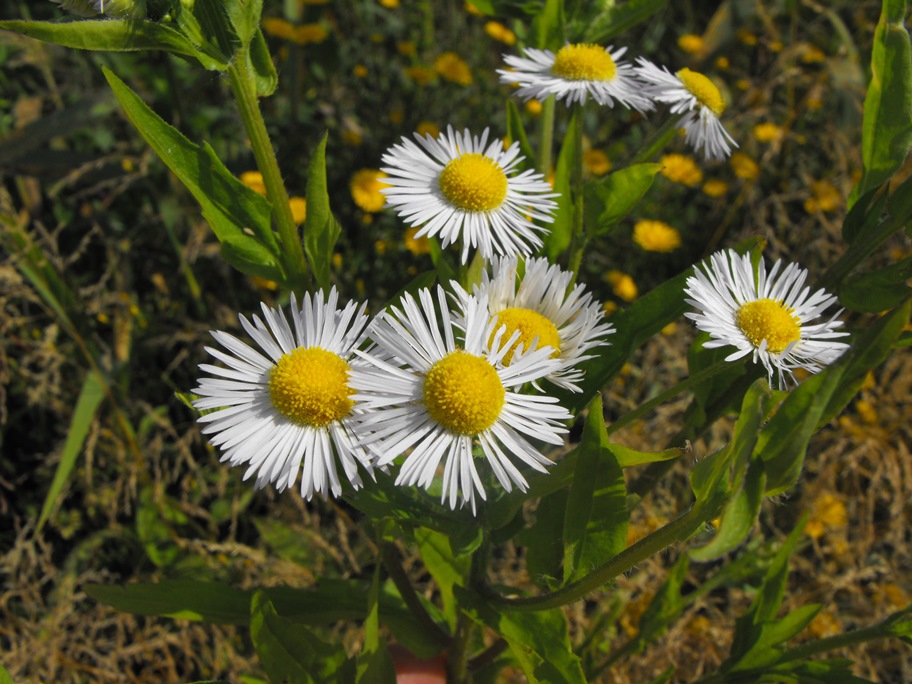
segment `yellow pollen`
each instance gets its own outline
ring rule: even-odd
[[[708,108],[717,116],[721,116],[725,109],[725,104],[722,96],[717,86],[707,77],[697,72],[684,68],[677,72],[676,75],[686,88],[698,101],[702,105]]]
[[[505,400],[505,389],[494,367],[484,358],[458,349],[437,361],[427,372],[423,387],[423,401],[431,418],[448,430],[463,435],[476,435],[490,428],[499,417]]]
[[[614,79],[617,71],[615,62],[607,50],[600,46],[592,44],[569,44],[560,49],[556,54],[554,63],[551,69],[551,73],[566,80],[577,81],[609,81]]]
[[[767,340],[767,349],[772,353],[781,353],[787,348],[789,344],[800,339],[801,327],[800,322],[794,314],[794,309],[786,306],[781,302],[767,298],[764,298],[743,304],[738,310],[735,317],[737,325],[747,338],[755,347],[759,348],[763,340]]]
[[[283,415],[295,424],[313,427],[322,427],[349,414],[354,402],[348,398],[353,393],[347,383],[350,368],[347,362],[335,354],[318,347],[299,348],[279,358],[269,377],[269,391],[273,406]]]
[[[498,208],[506,197],[508,185],[506,175],[501,167],[492,159],[480,153],[463,154],[449,162],[441,173],[438,181],[440,189],[447,200],[457,207],[468,211],[479,212],[489,211]]]
[[[516,347],[520,344],[528,351],[536,337],[538,338],[538,347],[549,346],[553,348],[552,358],[558,357],[560,353],[560,339],[558,330],[551,320],[535,311],[526,308],[512,307],[497,313],[495,317],[498,322],[498,328],[502,325],[506,325],[506,331],[501,339],[506,342],[517,329],[520,333],[516,341],[505,355],[503,361],[506,366],[510,364]]]

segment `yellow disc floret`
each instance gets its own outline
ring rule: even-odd
[[[617,71],[616,65],[613,59],[606,49],[598,45],[590,44],[569,44],[560,49],[557,53],[551,71],[555,75],[566,80],[577,81],[609,81],[615,78]]]
[[[538,347],[551,346],[554,350],[551,357],[557,357],[560,353],[560,338],[558,330],[551,320],[537,312],[526,308],[514,307],[499,312],[495,315],[498,324],[496,329],[505,324],[507,328],[501,342],[508,340],[513,333],[518,330],[520,335],[503,358],[504,365],[509,365],[512,359],[513,354],[518,345],[522,343],[524,350],[529,350],[534,340],[538,338]]]
[[[271,372],[269,378],[269,391],[273,406],[283,415],[295,424],[313,427],[322,427],[349,414],[354,403],[348,397],[353,393],[347,383],[350,368],[347,362],[335,354],[318,347],[296,349],[280,358]]]
[[[484,358],[458,349],[437,361],[427,372],[423,387],[423,402],[432,419],[451,432],[463,435],[476,435],[490,428],[499,417],[505,400],[505,389],[494,367]]]
[[[783,304],[782,302],[767,298],[764,298],[743,304],[736,313],[735,317],[737,325],[754,347],[759,348],[764,339],[767,343],[767,350],[772,353],[782,353],[791,343],[800,340],[801,330],[801,325],[794,313],[794,309]]]
[[[449,202],[457,207],[468,211],[479,212],[489,211],[498,208],[506,197],[508,186],[506,174],[498,163],[489,157],[479,153],[463,154],[449,162],[441,173],[438,181],[440,190]]]
[[[721,116],[725,109],[725,102],[717,86],[707,77],[684,67],[675,74],[686,88],[698,101],[701,105],[706,107],[717,116]]]

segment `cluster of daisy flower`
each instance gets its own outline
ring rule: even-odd
[[[579,365],[614,330],[602,320],[602,309],[582,285],[570,287],[571,275],[543,259],[529,259],[520,278],[517,258],[495,259],[471,294],[454,283],[454,294],[422,288],[415,297],[409,294],[370,321],[363,305],[350,302],[340,307],[337,290],[305,297],[301,307],[292,295],[288,313],[262,305],[263,318],[239,316],[241,324],[259,350],[223,331],[212,334],[222,349],[206,348],[225,367],[205,364],[194,404],[212,444],[222,449],[222,461],[247,466],[246,478],[255,474],[258,487],[273,482],[279,491],[294,485],[299,475],[301,496],[342,494],[341,471],[355,489],[363,485],[361,473],[386,468],[405,455],[395,483],[430,488],[443,464],[442,499],[452,507],[467,503],[475,510],[475,494],[485,498],[484,482],[476,466],[476,452],[484,457],[497,481],[509,492],[515,486],[524,491],[528,483],[513,460],[542,472],[550,461],[532,441],[561,445],[570,414],[542,389],[544,382],[575,391],[582,374]]]
[[[212,333],[220,348],[206,348],[223,366],[205,364],[194,402],[211,443],[222,450],[222,461],[244,466],[260,487],[272,482],[280,491],[298,482],[303,497],[342,495],[343,479],[356,489],[364,486],[362,475],[396,468],[396,484],[430,489],[441,478],[441,501],[454,508],[486,498],[485,482],[493,477],[507,492],[529,487],[521,466],[544,472],[551,462],[539,444],[561,445],[571,415],[546,388],[581,392],[582,362],[590,358],[615,330],[604,320],[602,308],[571,273],[531,255],[542,243],[540,236],[556,209],[555,194],[540,173],[519,170],[524,162],[516,142],[506,148],[500,140],[448,128],[444,134],[406,138],[383,154],[383,191],[390,206],[422,236],[439,237],[443,247],[460,242],[463,265],[473,249],[485,260],[480,283],[468,291],[454,281],[448,294],[442,287],[406,295],[372,319],[357,302],[340,305],[337,290],[305,296],[301,306],[292,295],[288,311],[262,306],[262,317],[240,318],[241,325],[258,349],[225,332]],[[734,346],[729,362],[749,355],[783,386],[797,368],[815,372],[839,357],[848,346],[833,340],[845,335],[835,317],[814,323],[837,298],[804,286],[808,271],[778,262],[770,270],[728,249],[713,255],[686,281],[686,301],[698,310],[687,315],[711,338],[706,347]],[[625,51],[589,45],[568,45],[557,53],[528,49],[525,58],[506,58],[513,71],[500,71],[502,79],[519,82],[521,98],[552,95],[582,104],[588,96],[609,107],[616,101],[643,112],[656,101],[670,103],[674,113],[683,113],[689,140],[710,156],[725,156],[733,143],[718,121],[724,103],[710,80],[686,69],[674,75],[640,59],[636,68],[620,60]]]
[[[643,58],[637,58],[635,66],[623,60],[626,48],[617,49],[590,44],[567,44],[556,53],[545,49],[525,48],[523,57],[505,55],[509,69],[498,70],[502,82],[520,86],[515,95],[525,100],[542,99],[552,95],[558,100],[565,99],[568,105],[574,103],[585,104],[589,96],[600,105],[613,107],[615,102],[640,112],[651,111],[657,102],[669,105],[671,113],[683,115],[679,124],[685,129],[686,142],[710,159],[725,159],[737,144],[724,128],[719,118],[725,110],[725,102],[717,86],[707,77],[686,67],[673,74]]]

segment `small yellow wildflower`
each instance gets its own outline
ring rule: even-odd
[[[747,79],[741,78],[743,79],[737,79],[735,83],[736,88],[740,90],[744,91],[748,90],[751,86],[751,82]]]
[[[731,157],[729,161],[735,175],[740,178],[747,180],[751,180],[756,179],[759,175],[759,167],[757,163],[747,155],[741,152],[735,152]]]
[[[819,48],[813,45],[807,45],[803,50],[801,56],[801,61],[806,64],[820,63],[826,61],[826,54]]]
[[[811,181],[811,188],[812,196],[805,201],[804,207],[807,212],[811,214],[819,212],[830,212],[839,209],[843,203],[843,199],[836,187],[826,180]]]
[[[341,253],[335,252],[332,257],[332,263],[333,267],[337,270],[341,269],[343,261]]]
[[[814,618],[808,627],[809,633],[818,639],[834,636],[842,632],[842,627],[838,619],[829,611],[823,611]]]
[[[375,243],[375,250],[379,256],[384,256],[389,246],[389,242],[385,240],[376,240]]]
[[[878,423],[878,415],[874,406],[869,402],[859,398],[855,403],[856,411],[863,422],[874,425]]]
[[[400,4],[400,0],[379,0],[379,4],[385,8],[389,9],[393,9],[398,8]]]
[[[278,283],[268,279],[257,276],[250,276],[250,281],[256,288],[269,291],[274,291],[278,289]]]
[[[667,223],[656,220],[640,220],[634,225],[633,239],[643,250],[662,253],[668,253],[681,246],[681,238],[679,232]]]
[[[448,51],[441,54],[435,59],[434,68],[439,75],[445,79],[463,86],[469,86],[473,81],[471,71],[467,63],[457,54],[451,51]]]
[[[322,43],[328,36],[328,31],[324,25],[317,23],[310,23],[301,25],[296,27],[294,33],[292,40],[296,43],[301,45]]]
[[[618,304],[612,300],[607,300],[603,303],[602,308],[603,312],[606,317],[610,316],[618,310]]]
[[[405,73],[408,78],[419,86],[424,86],[434,81],[436,77],[434,71],[426,67],[416,66],[406,68]]]
[[[730,67],[730,59],[724,56],[720,56],[716,58],[715,63],[716,68],[722,71],[728,70]]]
[[[601,176],[607,173],[612,167],[611,161],[603,150],[591,149],[584,153],[583,158],[584,167],[594,176]]]
[[[277,17],[267,17],[262,20],[261,26],[263,31],[269,35],[287,40],[293,40],[295,26],[290,22],[283,18]]]
[[[290,207],[293,219],[296,225],[302,224],[306,218],[306,201],[304,197],[294,196],[289,199],[289,207]]]
[[[823,493],[817,497],[813,503],[810,519],[805,528],[805,532],[814,539],[819,539],[830,529],[839,529],[847,527],[847,510],[842,498],[832,493]]]
[[[745,45],[752,46],[756,45],[758,42],[757,36],[750,31],[744,28],[736,30],[736,38]]]
[[[542,109],[542,104],[539,100],[535,99],[530,99],[524,104],[525,108],[531,115],[536,116],[540,116]]]
[[[374,169],[362,169],[355,173],[350,182],[350,191],[355,204],[364,211],[371,213],[381,211],[387,200],[381,190],[389,185],[380,180],[387,177],[387,173]]]
[[[769,44],[770,50],[774,52],[781,52],[784,48],[784,43],[779,40],[772,40]]]
[[[357,64],[353,69],[353,74],[358,78],[363,78],[367,76],[368,70],[366,66],[362,64]]]
[[[726,182],[719,179],[709,179],[704,184],[702,188],[703,193],[712,198],[718,198],[723,196],[728,193],[729,187]]]
[[[466,12],[473,15],[478,16],[482,16],[485,14],[481,10],[476,7],[470,2],[466,2],[464,6]]]
[[[696,54],[700,52],[704,49],[704,41],[701,36],[694,34],[684,34],[678,38],[677,44],[681,50],[689,54]]]
[[[417,50],[416,45],[413,41],[402,41],[397,43],[397,50],[401,56],[409,57],[415,55]]]
[[[484,30],[486,34],[493,39],[507,45],[514,45],[516,42],[516,36],[514,32],[503,24],[495,21],[490,21],[485,24]]]
[[[753,129],[753,136],[760,142],[771,142],[780,138],[782,134],[782,129],[774,123],[770,122],[765,122],[760,124],[755,125]]]
[[[638,289],[633,279],[630,275],[617,270],[610,270],[604,277],[606,281],[610,284],[615,295],[624,301],[631,302],[638,296]]]
[[[246,171],[241,173],[239,179],[245,186],[266,197],[267,193],[262,175],[259,171]]]
[[[665,325],[660,331],[661,334],[667,336],[671,336],[675,334],[678,329],[678,323],[673,321]]]
[[[431,137],[435,138],[439,136],[440,132],[439,126],[432,122],[428,121],[422,121],[417,125],[416,130],[417,133],[422,136],[431,135]]]
[[[661,174],[673,181],[692,187],[698,184],[702,181],[703,177],[702,171],[697,165],[693,158],[680,154],[673,153],[662,156],[660,162],[663,166]]]
[[[430,253],[430,243],[427,236],[423,236],[419,238],[415,237],[419,230],[419,227],[411,227],[406,232],[404,238],[404,245],[408,251],[417,256],[424,255]]]

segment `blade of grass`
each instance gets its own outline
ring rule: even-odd
[[[42,508],[36,530],[40,531],[47,520],[64,487],[69,479],[86,439],[89,427],[104,396],[104,379],[93,369],[87,373],[80,392],[70,424],[66,440],[56,472]]]

